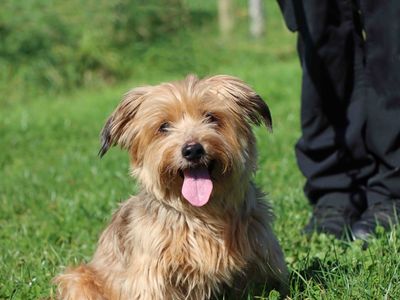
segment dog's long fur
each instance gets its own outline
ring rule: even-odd
[[[272,213],[263,195],[250,181],[256,167],[256,156],[255,139],[250,126],[263,123],[271,129],[272,123],[270,113],[264,101],[249,87],[238,79],[230,76],[220,75],[200,80],[194,76],[189,76],[183,81],[136,88],[127,93],[123,100],[108,120],[102,132],[101,157],[112,145],[118,145],[130,152],[132,172],[142,187],[140,193],[123,203],[113,216],[111,223],[102,234],[95,255],[90,263],[69,269],[54,279],[58,286],[58,298],[66,300],[163,299],[206,299],[224,292],[226,288],[242,292],[250,282],[266,283],[267,288],[277,288],[285,294],[287,285],[287,271],[281,249],[271,229]],[[182,173],[185,169],[195,167],[194,163],[186,160],[182,155],[182,146],[195,141],[204,147],[205,155],[196,163],[208,168],[214,185],[210,200],[202,207],[193,206],[182,195]]]

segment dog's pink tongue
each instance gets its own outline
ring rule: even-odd
[[[194,206],[202,206],[206,204],[209,200],[213,188],[213,184],[212,182],[207,168],[199,168],[195,169],[189,169],[184,171],[184,180],[182,188],[182,194],[186,200],[187,200]]]

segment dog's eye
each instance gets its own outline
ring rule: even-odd
[[[208,123],[218,123],[218,118],[212,113],[209,112],[205,114],[205,121]]]
[[[159,132],[163,133],[167,132],[170,127],[170,124],[167,122],[165,122],[161,124],[158,130]]]

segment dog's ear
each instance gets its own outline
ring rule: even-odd
[[[124,95],[123,99],[119,105],[107,120],[100,134],[101,140],[101,147],[98,153],[100,157],[103,157],[110,147],[117,145],[121,146],[123,148],[128,148],[133,137],[132,129],[129,125],[133,120],[137,112],[140,105],[143,101],[144,97],[149,91],[151,87],[150,86],[146,86],[133,89]]]
[[[207,83],[212,85],[212,88],[217,95],[221,95],[231,99],[243,110],[244,114],[250,122],[256,125],[261,125],[263,122],[267,128],[272,131],[272,117],[269,108],[262,98],[250,87],[238,78],[226,75],[218,75],[205,79]]]

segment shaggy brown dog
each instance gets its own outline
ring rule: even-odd
[[[268,288],[277,288],[285,294],[287,285],[287,271],[281,249],[271,229],[272,213],[262,194],[251,181],[256,165],[255,139],[251,129],[252,124],[259,125],[264,122],[271,129],[271,118],[269,110],[264,101],[249,87],[237,78],[221,75],[200,80],[194,76],[189,76],[183,81],[136,88],[128,92],[121,103],[109,118],[102,132],[101,157],[112,145],[118,145],[128,150],[131,157],[132,172],[142,187],[140,193],[123,203],[113,216],[111,223],[102,234],[95,255],[90,263],[70,269],[56,278],[59,298],[71,300],[90,299],[126,300],[137,299],[207,299],[228,290],[244,291],[249,282],[265,282]]]

